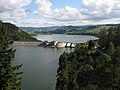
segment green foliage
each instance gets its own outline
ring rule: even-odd
[[[68,53],[63,53],[60,57],[59,61],[59,65],[57,79],[56,90],[120,90],[120,40],[119,42],[118,37],[120,34],[120,30],[119,25],[118,27],[114,27],[107,30],[102,30],[100,34],[100,37],[99,42],[97,48],[93,48],[97,45],[96,44],[93,40],[89,41],[88,46],[87,45],[85,46],[77,45],[74,52]]]
[[[111,58],[112,58],[112,66],[113,80],[113,85],[112,83],[113,87],[113,90],[119,90],[120,88],[120,46],[117,46]]]
[[[87,43],[89,43],[88,46],[89,44],[88,49],[94,49],[95,47],[95,43],[96,45],[95,41],[91,40]]]
[[[59,87],[57,87],[57,90],[66,90],[67,89],[67,84],[68,84],[68,66],[67,65],[69,64],[67,63],[67,53],[64,52],[63,55],[61,55],[60,59],[59,59],[59,65],[61,66],[59,67],[57,72],[58,72],[58,75],[59,77],[57,78],[58,81],[60,81],[57,83],[56,86],[59,86]],[[59,83],[59,82],[61,82]]]
[[[0,27],[0,90],[22,90],[21,83],[21,74],[23,73],[18,71],[19,69],[22,65],[13,66],[12,63],[14,59],[15,53],[15,49],[14,51],[11,47],[10,49],[10,46],[12,42],[8,37],[5,30],[4,31],[4,27]]]
[[[23,30],[31,33],[40,34],[61,34],[76,35],[90,35],[99,36],[99,34],[100,30],[105,29],[105,30],[110,29],[108,28],[115,26],[119,26],[117,25],[97,25],[91,26],[87,25],[89,26],[63,26],[49,27],[34,28],[32,27],[22,27]]]
[[[31,35],[23,31],[19,28],[14,25],[9,23],[5,23],[1,22],[0,25],[0,31],[2,27],[4,31],[5,29],[7,37],[9,37],[9,39],[16,41],[36,41],[38,40],[32,37],[31,36]],[[0,34],[1,36],[1,32]]]
[[[120,26],[116,27],[112,27],[110,28],[106,31],[103,29],[100,33],[99,43],[100,47],[106,51],[107,50],[110,43],[110,42],[114,44],[115,48],[116,46],[120,46]]]

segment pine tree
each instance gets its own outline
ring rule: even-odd
[[[107,37],[108,34],[106,30],[104,28],[102,31],[101,29],[99,40],[99,42],[98,42],[100,46],[102,49],[106,49],[106,48],[108,45],[108,35]]]
[[[101,35],[99,39],[99,45],[100,47],[96,49],[93,49],[94,45],[94,44],[91,40],[88,44],[88,46],[85,46],[77,45],[74,52],[67,54],[66,53],[62,54],[59,60],[58,76],[57,85],[56,84],[57,89],[55,90],[120,90],[120,42],[119,44],[120,40],[118,38],[120,34],[120,32],[117,31],[120,30],[120,28],[113,28],[113,27],[106,31],[104,30],[100,33]]]
[[[68,71],[67,60],[68,56],[67,58],[67,53],[64,52],[60,57],[59,62],[59,67],[57,71],[57,77],[56,90],[69,90],[67,89],[68,77]]]
[[[119,90],[120,88],[119,84],[120,86],[120,46],[117,46],[114,53],[112,57],[112,67],[113,65],[112,69],[113,77],[113,81],[112,90]]]
[[[115,47],[113,43],[111,42],[110,42],[107,52],[108,55],[112,56],[115,50]]]
[[[92,40],[91,40],[87,43],[89,43],[88,46],[89,44],[88,49],[94,49],[95,45],[95,42]]]
[[[12,63],[14,59],[15,54],[15,50],[12,49],[14,48],[10,48],[10,46],[12,42],[13,41],[10,41],[6,34],[6,33],[3,27],[1,25],[0,30],[0,90],[22,90],[21,83],[21,74],[23,73],[18,71],[19,69],[22,65],[13,66]]]

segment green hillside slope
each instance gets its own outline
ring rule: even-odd
[[[111,27],[113,27],[120,26],[120,24],[107,24],[105,25],[93,25],[79,26],[63,26],[49,27],[21,27],[24,31],[29,32],[35,34],[64,34],[79,35],[91,35],[98,36],[100,31],[104,29],[106,30],[110,28]]]
[[[119,25],[114,25],[110,24],[112,25],[103,25],[89,26],[68,26],[60,27],[56,29],[50,30],[49,31],[47,27],[46,30],[35,30],[34,33],[37,34],[63,34],[78,35],[93,35],[98,36],[100,31],[104,29],[106,30],[109,29],[109,28],[115,26],[113,27],[118,26],[120,25],[118,24]]]
[[[18,27],[10,23],[6,23],[0,22],[0,32],[3,28],[4,29],[7,35],[11,40],[18,41],[36,41],[38,40],[32,37],[31,36],[31,35],[23,31]]]

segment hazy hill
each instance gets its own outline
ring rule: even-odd
[[[10,23],[6,23],[0,22],[0,30],[4,29],[5,30],[8,37],[13,40],[18,41],[36,41],[38,40],[32,37],[31,36],[31,35],[24,31],[23,31],[18,27]]]
[[[52,31],[60,28],[64,26],[54,26],[52,27],[20,27],[22,30],[27,32],[32,33],[35,31]]]
[[[111,27],[115,26],[119,26],[120,24],[109,24],[105,25],[94,25],[80,26],[61,26],[47,27],[41,27],[37,28],[33,27],[21,27],[23,30],[31,33],[40,34],[65,34],[80,35],[98,35],[98,33],[99,33],[101,29],[105,29],[106,30]]]

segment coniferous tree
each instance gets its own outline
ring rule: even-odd
[[[95,45],[95,42],[92,40],[91,40],[87,43],[89,43],[88,46],[89,44],[88,49],[94,49]]]
[[[22,65],[13,66],[12,63],[14,59],[15,52],[16,51],[11,48],[10,47],[10,46],[12,42],[7,36],[5,31],[3,27],[0,27],[0,90],[22,90],[21,83],[21,74],[23,73],[18,71],[19,69]]]
[[[115,47],[113,43],[111,42],[110,42],[107,52],[107,54],[111,56],[111,54],[112,56],[115,50]]]
[[[120,90],[120,40],[118,39],[120,35],[120,28],[119,25],[116,29],[116,27],[113,27],[109,29],[106,31],[101,31],[98,45],[99,47],[93,49],[94,43],[89,41],[88,46],[78,45],[75,47],[75,51],[71,53],[67,54],[65,54],[65,53],[61,55],[59,64],[57,80],[57,86],[56,90]]]
[[[67,59],[67,53],[64,52],[60,57],[59,62],[59,66],[60,66],[57,71],[58,75],[57,76],[58,78],[57,79],[56,90],[67,90],[68,76],[68,68],[67,64],[68,66],[67,62],[68,64]]]
[[[108,47],[108,41],[107,32],[104,28],[102,31],[101,29],[99,40],[99,42],[98,42],[100,46],[102,49],[106,49],[107,45]]]
[[[119,90],[120,88],[120,46],[117,46],[114,53],[112,57],[112,68],[113,78],[112,81],[113,79],[112,90]]]

